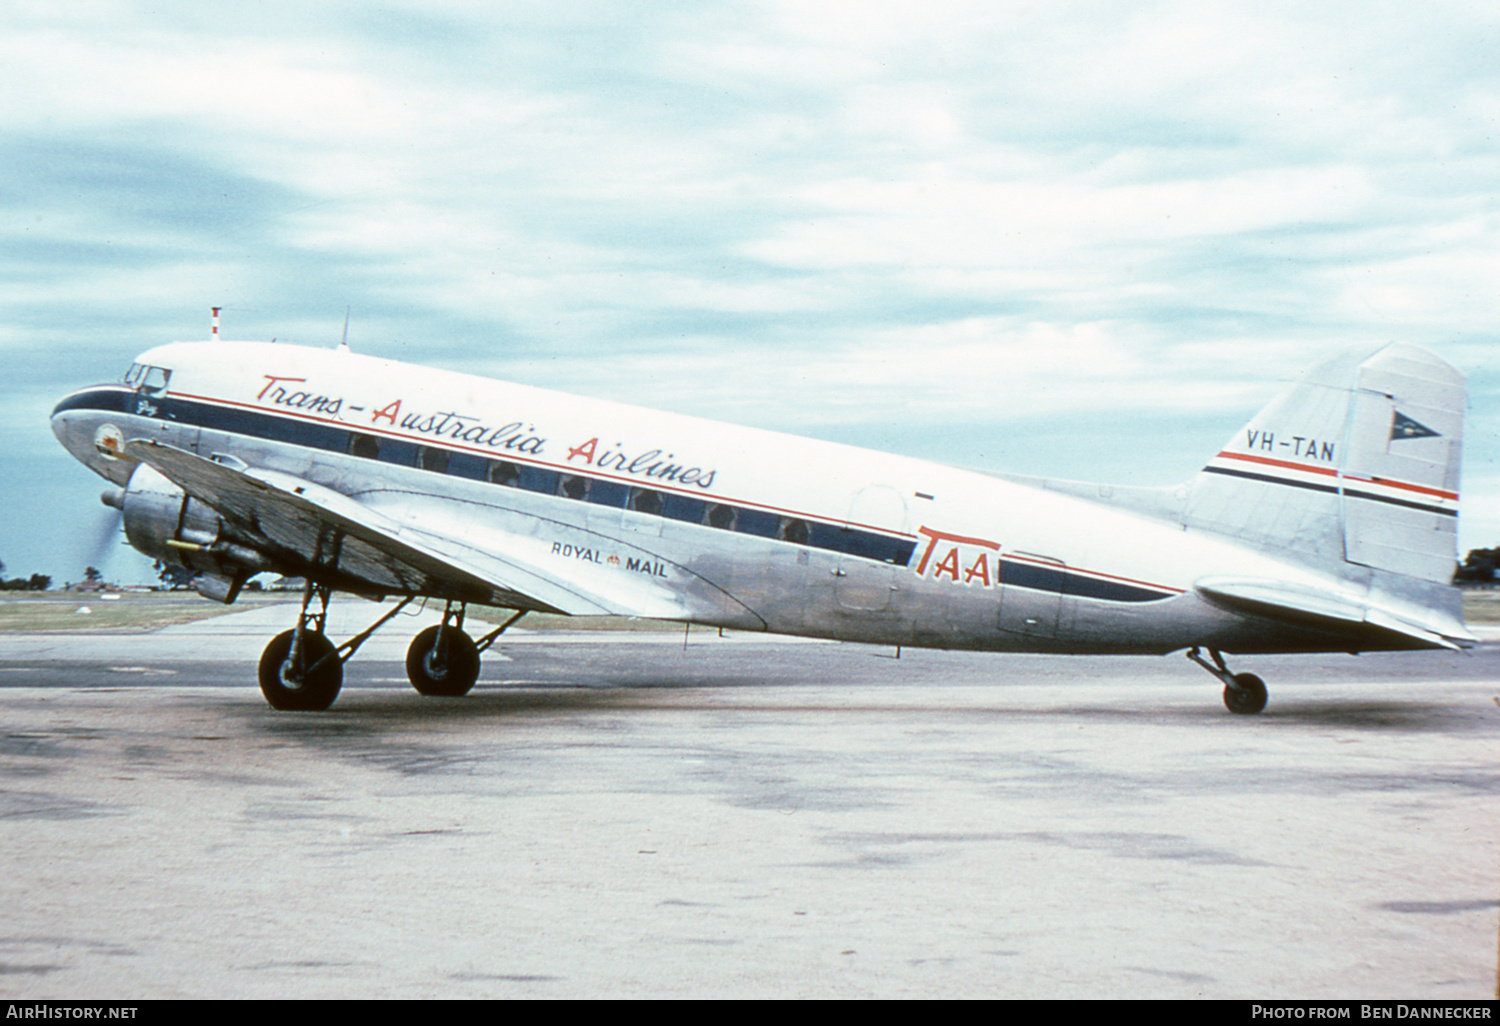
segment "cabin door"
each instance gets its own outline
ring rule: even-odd
[[[897,567],[850,553],[841,556],[835,570],[835,599],[845,610],[878,611],[889,608],[897,583]],[[863,488],[853,500],[847,522],[853,530],[867,530],[872,527],[898,531],[905,531],[907,511],[903,495],[890,486],[877,485]]]

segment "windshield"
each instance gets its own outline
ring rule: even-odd
[[[169,369],[133,362],[122,378],[123,383],[149,395],[159,395],[165,393],[171,376]]]

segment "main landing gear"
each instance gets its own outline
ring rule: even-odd
[[[342,684],[342,659],[324,632],[330,591],[309,582],[304,591],[297,627],[276,635],[264,650],[258,668],[259,683],[265,699],[274,709],[294,711],[319,711],[328,708],[337,697]],[[310,608],[314,594],[319,600],[319,609],[314,613]]]
[[[480,658],[476,644],[462,629],[465,609],[460,608],[456,616],[456,624],[450,625],[449,620],[454,617],[453,606],[449,602],[441,624],[427,628],[416,635],[408,650],[405,662],[408,678],[420,695],[458,697],[467,693],[477,680],[480,668]]]
[[[369,637],[406,607],[416,597],[409,595],[364,631],[337,647],[325,635],[330,589],[309,583],[303,596],[297,627],[275,636],[263,651],[258,670],[259,685],[268,703],[277,710],[320,711],[330,707],[341,689],[343,665]],[[462,630],[467,604],[447,602],[441,623],[417,633],[405,657],[408,677],[415,689],[423,695],[456,697],[468,694],[480,672],[480,654],[526,612],[520,611],[477,642]],[[313,598],[317,598],[317,610],[313,611]]]
[[[1223,699],[1226,706],[1233,714],[1259,714],[1267,704],[1268,694],[1266,686],[1259,676],[1249,673],[1231,674],[1220,652],[1215,649],[1208,649],[1213,660],[1212,664],[1201,657],[1199,647],[1195,646],[1187,654],[1188,658],[1197,663],[1224,683]]]

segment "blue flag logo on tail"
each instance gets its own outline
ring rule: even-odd
[[[1389,440],[1395,441],[1427,437],[1440,437],[1439,433],[1433,430],[1396,410]]]

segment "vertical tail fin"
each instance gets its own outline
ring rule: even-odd
[[[1188,502],[1188,526],[1230,535],[1268,551],[1295,551],[1312,562],[1331,566],[1350,564],[1447,584],[1455,568],[1460,458],[1465,389],[1463,376],[1447,363],[1417,347],[1393,342],[1375,351],[1347,352],[1312,369],[1271,403],[1225,445],[1194,480]]]

